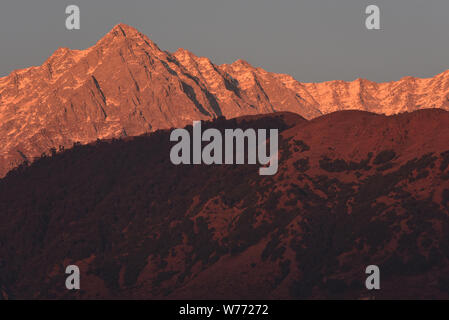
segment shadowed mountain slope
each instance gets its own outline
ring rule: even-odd
[[[449,298],[449,112],[441,110],[426,110],[393,116],[387,116],[358,111],[337,112],[308,121],[290,112],[227,120],[220,118],[203,124],[203,128],[281,128],[279,170],[275,176],[258,176],[259,165],[218,165],[174,166],[170,161],[169,129],[134,138],[96,142],[86,146],[78,146],[11,171],[0,183],[0,288],[8,288],[9,298],[223,298],[227,299],[318,298]],[[74,293],[65,289],[65,266],[76,263],[82,271],[80,291]],[[365,289],[365,267],[373,263],[381,268],[381,291],[369,292]]]

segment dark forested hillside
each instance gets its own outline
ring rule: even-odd
[[[11,171],[0,183],[0,291],[10,298],[253,298],[363,298],[374,296],[381,298],[449,298],[449,113],[441,110],[427,110],[389,117],[363,112],[339,112],[308,121],[290,112],[203,123],[203,128],[280,128],[279,172],[274,176],[259,176],[259,165],[173,165],[170,161],[170,130],[165,130],[126,140],[98,141],[87,146],[76,145],[69,150],[55,150],[49,155]],[[373,293],[365,289],[365,267],[372,264],[379,265],[382,276],[382,289]],[[81,291],[73,292],[65,288],[65,266],[76,263],[81,269]]]

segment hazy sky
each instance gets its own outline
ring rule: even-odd
[[[443,0],[111,0],[0,0],[0,77],[16,69],[40,64],[59,47],[82,49],[91,46],[120,21],[133,26],[154,40],[163,50],[174,51],[181,46],[199,55],[208,57],[217,64],[230,63],[240,58],[273,72],[289,73],[302,82],[317,82],[336,79],[351,80],[360,77],[376,81],[397,80],[406,75],[430,77],[449,68],[449,0]],[[365,7],[371,4],[377,4],[381,10],[381,31],[374,31],[365,29]],[[69,31],[65,28],[65,7],[71,4],[79,5],[81,12],[81,30]]]

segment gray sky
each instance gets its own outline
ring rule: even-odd
[[[272,72],[287,73],[304,82],[318,82],[337,79],[352,80],[361,77],[376,81],[397,80],[404,76],[430,77],[449,68],[449,0],[444,0],[105,0],[0,0],[0,77],[9,74],[12,70],[40,64],[59,47],[82,49],[91,46],[120,21],[133,26],[154,40],[163,50],[174,51],[181,46],[200,56],[207,56],[216,64],[229,63],[240,58]],[[81,29],[77,31],[65,30],[65,7],[71,4],[79,5],[81,12]],[[381,10],[381,30],[375,31],[365,29],[365,7],[371,4],[377,4]]]

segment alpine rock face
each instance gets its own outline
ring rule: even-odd
[[[449,110],[449,70],[430,79],[405,78],[397,82],[377,83],[359,79],[352,82],[336,81],[321,83],[301,83],[288,75],[271,73],[240,60],[231,64],[215,65],[208,58],[198,57],[186,50],[180,49],[173,53],[163,51],[147,37],[130,26],[119,24],[92,47],[85,50],[58,49],[43,65],[15,71],[0,80],[0,178],[23,161],[30,161],[53,148],[70,147],[77,142],[84,144],[98,140],[138,135],[164,128],[182,127],[196,120],[208,120],[223,116],[227,118],[284,111],[295,112],[308,120],[338,110],[356,109],[389,115],[426,108],[440,108]]]

